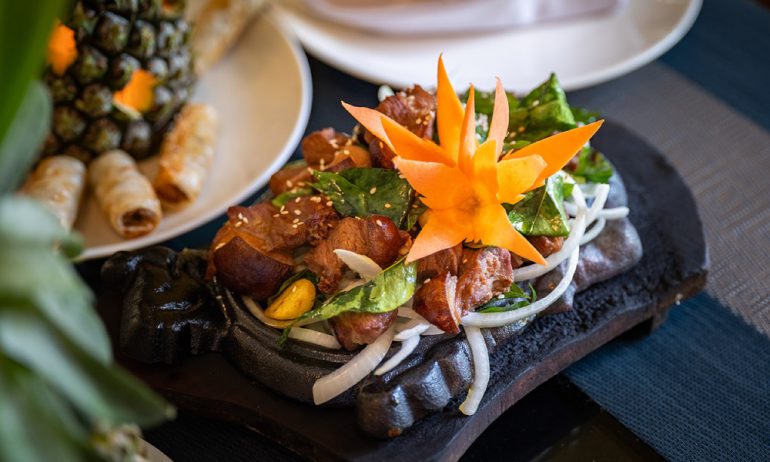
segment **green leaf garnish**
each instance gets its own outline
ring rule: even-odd
[[[584,147],[579,154],[577,165],[571,174],[576,181],[580,183],[608,183],[613,173],[613,168],[601,152],[591,147]]]
[[[295,188],[291,190],[286,191],[271,199],[271,203],[276,207],[279,208],[285,205],[289,201],[298,197],[311,196],[314,192],[313,188],[305,187],[303,188]]]
[[[508,216],[515,229],[524,235],[533,236],[547,236],[552,237],[569,235],[569,227],[567,223],[567,217],[564,207],[564,183],[561,175],[554,175],[546,180],[545,185],[527,193],[521,201],[508,207]]]
[[[315,171],[313,174],[317,182],[310,185],[328,197],[333,203],[336,210],[344,216],[367,217],[373,215],[382,215],[388,217],[399,227],[403,225],[409,209],[413,194],[413,190],[407,181],[399,175],[398,171],[390,169],[372,168],[352,168],[338,173]]]

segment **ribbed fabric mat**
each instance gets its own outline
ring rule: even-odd
[[[739,321],[710,296],[703,294],[673,309],[667,322],[655,333],[641,340],[612,342],[566,370],[568,377],[642,439],[667,458],[678,461],[770,461],[770,342],[750,326]]]
[[[668,156],[694,194],[704,225],[712,262],[707,291],[742,318],[770,337],[770,173],[770,133],[663,64],[654,63],[627,76],[599,87],[570,95],[571,102],[600,112],[607,117],[627,125]]]

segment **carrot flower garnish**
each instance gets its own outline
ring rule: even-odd
[[[601,121],[546,138],[500,158],[509,123],[508,101],[501,81],[497,79],[494,108],[486,141],[479,145],[476,136],[474,87],[470,87],[467,103],[464,108],[449,80],[441,57],[439,57],[437,91],[437,128],[440,144],[419,137],[384,114],[372,109],[342,104],[357,121],[395,153],[394,164],[415,190],[422,196],[421,200],[430,210],[427,222],[415,239],[407,258],[408,263],[463,242],[475,243],[505,248],[526,259],[544,265],[545,259],[512,225],[502,204],[513,204],[522,199],[525,193],[544,184],[546,179],[561,169],[582,147],[601,125]]]

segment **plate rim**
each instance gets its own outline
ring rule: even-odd
[[[281,21],[277,19],[272,11],[266,11],[257,21],[264,20],[279,33],[290,49],[292,57],[299,70],[299,77],[302,95],[297,120],[289,136],[278,154],[270,165],[238,194],[218,206],[212,207],[196,218],[180,224],[163,232],[156,232],[134,239],[126,239],[110,244],[91,247],[84,247],[83,252],[73,260],[79,262],[106,257],[119,251],[132,250],[157,244],[177,237],[205,225],[226,211],[231,205],[240,203],[244,201],[260,188],[266,185],[271,175],[281,167],[291,156],[298,145],[309,121],[313,97],[312,78],[308,61],[298,38]]]
[[[703,0],[686,0],[688,3],[682,16],[670,31],[651,46],[644,50],[599,71],[595,71],[576,78],[560,78],[563,88],[567,91],[579,90],[608,81],[638,69],[664,54],[683,38],[693,25],[701,9]],[[295,30],[295,35],[307,51],[315,57],[352,76],[376,84],[384,84],[397,88],[406,88],[414,83],[410,79],[398,80],[384,78],[369,70],[375,68],[359,67],[351,67],[345,60],[334,54],[330,53],[306,38],[301,30]],[[282,7],[277,8],[279,12],[279,20],[284,24],[295,24],[304,20],[290,8]],[[502,35],[507,32],[497,32]]]

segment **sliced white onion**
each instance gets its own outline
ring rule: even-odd
[[[601,184],[596,187],[596,194],[593,202],[591,206],[588,211],[586,223],[587,226],[591,224],[596,219],[598,215],[604,207],[609,194],[609,185],[605,184]]]
[[[599,216],[604,218],[608,220],[612,220],[624,218],[628,215],[630,211],[628,207],[618,207],[614,208],[605,209],[600,211]]]
[[[417,336],[417,337],[430,328],[432,324],[425,320],[415,319],[411,319],[409,322],[397,327],[397,332],[394,338],[394,341],[404,341],[412,337]]]
[[[372,343],[367,346],[347,363],[331,373],[317,380],[313,386],[313,398],[316,405],[324,403],[338,396],[362,380],[373,371],[386,355],[391,344],[395,333],[394,327],[392,326]]]
[[[341,260],[353,271],[357,273],[367,282],[375,278],[375,277],[384,270],[368,256],[359,254],[345,249],[335,249],[334,252],[340,260]]]
[[[488,384],[490,373],[489,355],[486,344],[480,329],[472,326],[464,326],[465,333],[470,347],[473,361],[474,373],[474,378],[465,400],[458,409],[465,415],[474,415],[485,393]]]
[[[290,331],[288,337],[297,340],[309,343],[331,349],[340,349],[341,346],[335,336],[324,333],[311,329],[299,327],[293,327]]]
[[[594,239],[601,233],[604,228],[606,224],[606,219],[602,217],[599,217],[588,231],[586,231],[581,240],[579,245],[584,245],[590,242]]]
[[[385,100],[387,97],[392,96],[395,94],[393,89],[390,86],[386,85],[381,85],[378,89],[378,100],[381,101]]]
[[[434,325],[430,324],[432,325],[424,332],[420,335],[428,336],[437,335],[442,335],[446,333],[447,332],[445,332]]]
[[[574,203],[565,201],[564,204],[565,212],[569,215],[573,217],[577,214],[577,207]]]
[[[544,310],[554,302],[566,291],[574,276],[579,258],[579,246],[576,246],[570,256],[566,271],[562,279],[552,291],[546,296],[523,308],[518,309],[506,312],[494,313],[484,313],[470,312],[461,319],[462,326],[486,327],[484,328],[504,326],[536,314]]]
[[[572,195],[576,203],[578,208],[576,216],[572,223],[572,228],[569,236],[563,243],[562,249],[546,258],[546,265],[531,264],[513,271],[514,281],[524,281],[534,279],[550,271],[569,257],[578,246],[585,231],[587,215],[588,211],[586,206],[585,199],[580,188],[573,188]]]
[[[418,345],[420,340],[419,334],[406,339],[402,344],[398,352],[390,358],[381,366],[375,370],[374,375],[382,375],[388,372],[397,366],[413,352]]]

